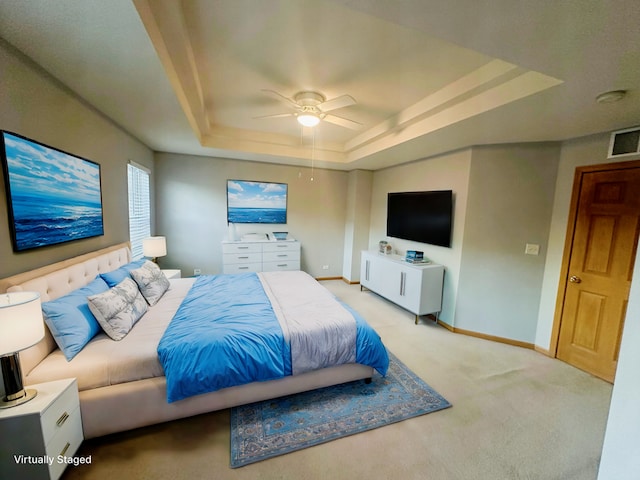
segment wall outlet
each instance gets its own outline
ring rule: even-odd
[[[201,275],[202,271],[200,268],[195,268],[194,271],[194,275],[199,276],[197,275]]]
[[[322,265],[322,269],[324,270],[328,270],[329,269],[329,265]]]
[[[530,255],[538,255],[539,253],[539,245],[535,244],[531,244],[527,243],[525,249],[525,254]]]

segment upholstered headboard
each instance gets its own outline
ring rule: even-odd
[[[122,243],[76,257],[0,280],[0,293],[20,291],[34,291],[40,293],[42,302],[53,300],[69,293],[88,284],[99,274],[115,270],[131,261],[131,252],[128,243]],[[20,358],[23,375],[27,375],[35,366],[57,347],[53,338],[45,325],[45,337],[36,345],[20,353]]]

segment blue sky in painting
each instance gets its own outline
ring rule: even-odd
[[[101,205],[99,167],[98,165],[73,156],[4,132],[4,140],[10,178],[11,196],[30,197],[37,201],[71,204],[84,204],[98,207]]]
[[[287,184],[228,180],[228,199],[229,207],[234,208],[255,208],[278,209],[285,209],[287,202],[286,198],[287,188]]]

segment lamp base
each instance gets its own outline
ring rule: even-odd
[[[10,399],[6,396],[0,399],[0,409],[11,408],[20,405],[29,401],[33,399],[37,394],[37,390],[33,389],[23,389],[22,394],[15,399],[16,395],[11,395],[12,399]]]

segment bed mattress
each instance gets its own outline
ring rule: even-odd
[[[51,353],[25,377],[25,384],[33,384],[71,377],[75,377],[80,391],[155,377],[164,377],[164,371],[158,359],[157,346],[167,326],[178,309],[183,299],[194,282],[195,278],[170,279],[170,286],[160,302],[149,309],[127,336],[116,342],[103,333],[98,334],[69,363],[62,352],[58,349]]]

